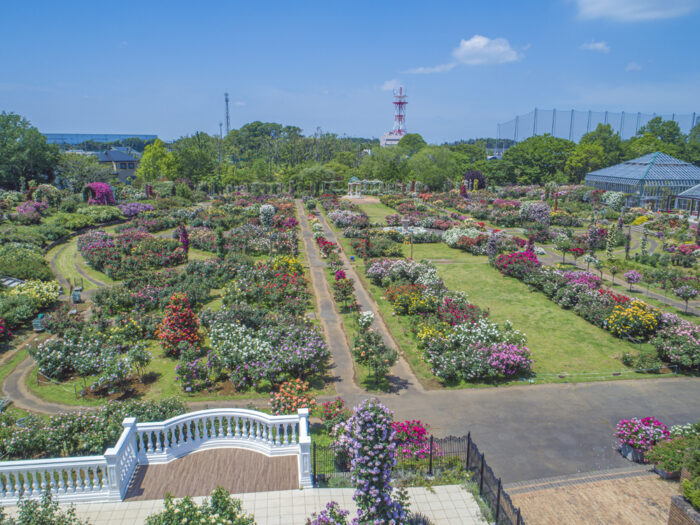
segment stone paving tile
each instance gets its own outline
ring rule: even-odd
[[[335,500],[354,517],[356,508],[352,499],[353,489],[306,489],[300,490],[241,494],[233,496],[242,500],[242,508],[247,512],[254,513],[257,525],[302,525],[310,515],[323,509],[328,501]],[[476,503],[472,495],[458,486],[438,486],[431,492],[424,488],[412,488],[408,490],[412,510],[424,514],[437,525],[485,525],[486,523],[480,516]],[[148,516],[160,511],[163,507],[161,500],[147,500],[116,503],[88,503],[75,505],[77,517],[87,519],[94,525],[142,525]],[[7,507],[6,511],[9,516],[16,516],[16,507]],[[195,496],[194,501],[200,503],[204,498]]]

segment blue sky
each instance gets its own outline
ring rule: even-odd
[[[167,140],[200,130],[215,134],[224,117],[223,92],[230,92],[232,128],[257,119],[297,125],[309,134],[317,129],[355,136],[378,137],[392,126],[391,88],[400,84],[408,90],[407,130],[420,133],[431,143],[496,134],[496,124],[535,108],[615,110],[667,113],[700,112],[700,38],[696,35],[700,16],[700,0],[590,0],[431,2],[211,2],[37,2],[29,0],[0,5],[0,110],[22,113],[44,132],[156,133]]]

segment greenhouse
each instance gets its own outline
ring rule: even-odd
[[[680,194],[696,185],[700,184],[700,168],[660,152],[656,152],[612,166],[591,172],[586,176],[585,184],[600,190],[623,192],[628,194],[626,205],[631,206],[642,206],[654,209],[663,208],[669,208],[675,205],[674,199]]]
[[[681,193],[677,197],[678,207],[694,212],[699,219],[700,217],[700,184],[699,184]]]

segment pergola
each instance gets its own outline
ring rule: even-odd
[[[591,172],[586,176],[585,184],[598,189],[621,192],[629,194],[627,205],[638,205],[642,206],[650,204],[656,208],[663,204],[665,198],[667,207],[670,207],[672,198],[700,183],[700,168],[660,152],[655,152],[620,164]]]

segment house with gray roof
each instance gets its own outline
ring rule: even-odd
[[[680,160],[660,152],[656,152],[612,166],[591,172],[585,177],[585,185],[608,191],[622,192],[628,194],[627,205],[667,209],[675,205],[676,196],[700,183],[700,167]]]
[[[105,165],[111,165],[114,174],[116,174],[122,183],[130,183],[135,177],[135,173],[139,163],[139,159],[135,156],[120,149],[113,149],[96,153],[97,158],[99,163]]]

